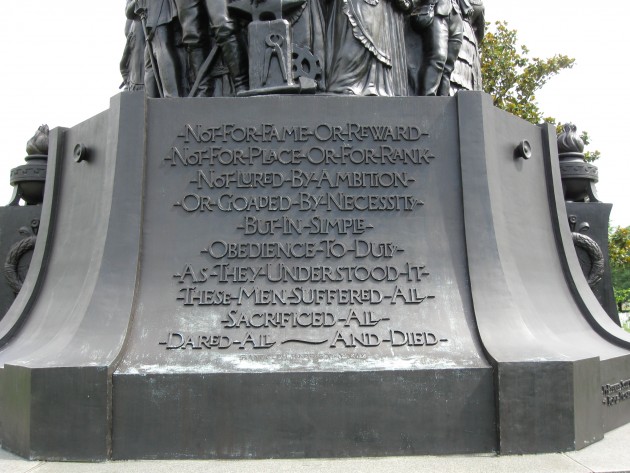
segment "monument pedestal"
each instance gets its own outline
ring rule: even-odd
[[[126,93],[113,98],[111,109],[73,128],[53,131],[48,181],[39,243],[23,291],[0,325],[0,416],[3,447],[30,458],[78,460],[149,458],[247,458],[480,453],[521,453],[573,450],[601,438],[614,422],[630,422],[630,404],[625,400],[630,378],[630,337],[613,324],[587,288],[572,246],[558,173],[553,128],[534,126],[493,108],[487,95],[465,92],[454,98],[258,97],[246,99],[147,100],[140,94]],[[520,159],[514,151],[524,139],[532,146],[532,159]],[[76,163],[71,153],[81,143],[88,159]]]

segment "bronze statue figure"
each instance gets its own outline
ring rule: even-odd
[[[247,48],[244,40],[242,36],[239,32],[236,24],[229,14],[228,9],[228,0],[204,0],[215,40],[219,47],[224,61],[230,73],[234,89],[236,93],[247,91],[249,81]]]
[[[125,27],[126,44],[120,64],[120,69],[123,81],[120,87],[130,91],[144,90],[144,58],[146,43],[140,19],[135,13],[135,6],[133,0],[126,0],[126,13],[127,19]]]
[[[148,97],[247,95],[282,93],[326,93],[367,96],[450,95],[461,89],[481,90],[479,47],[485,28],[483,0],[255,0],[126,0],[128,43],[120,66],[128,90],[141,89],[144,82]],[[144,68],[138,66],[138,52],[141,48],[145,40]],[[271,67],[283,77],[269,80]]]
[[[469,0],[473,8],[471,16],[464,21],[463,28],[463,41],[451,78],[451,95],[453,95],[459,90],[483,90],[482,84],[481,67],[480,49],[485,33],[485,8],[483,4],[483,0]]]
[[[182,97],[187,95],[193,83],[195,83],[194,96],[209,96],[213,94],[212,80],[218,74],[209,74],[202,69],[210,50],[210,26],[231,76],[233,87],[236,91],[246,90],[248,86],[247,53],[244,42],[238,32],[235,24],[228,14],[228,0],[127,0],[127,17],[131,20],[138,21],[146,41],[144,65],[144,81],[148,97]],[[130,51],[126,50],[120,65],[123,74],[129,75]]]
[[[182,97],[181,63],[176,46],[176,24],[177,11],[173,0],[129,0],[134,6],[134,11],[141,19],[147,43],[145,54],[145,89],[148,97]]]
[[[340,0],[332,2],[328,24],[326,52],[327,90],[332,93],[355,95],[392,96],[407,96],[407,73],[404,31],[404,12],[412,7],[410,2],[393,0]]]
[[[181,41],[186,51],[185,83],[180,85],[180,93],[187,94],[189,87],[195,80],[209,52],[209,48],[208,21],[203,0],[174,0],[177,18],[181,31]],[[208,96],[210,92],[210,80],[205,76],[199,83],[194,96]]]
[[[420,83],[420,94],[430,96],[450,96],[450,78],[462,45],[463,37],[464,19],[472,13],[473,7],[468,0],[421,0],[419,12],[412,19],[413,25],[422,35],[425,56]]]
[[[291,25],[294,57],[293,66],[295,79],[302,77],[311,78],[317,82],[317,91],[322,93],[326,91],[325,68],[326,14],[321,0],[309,0],[305,5],[287,18]]]

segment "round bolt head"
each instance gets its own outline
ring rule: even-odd
[[[75,146],[73,153],[74,160],[78,163],[83,161],[87,159],[87,148],[82,144],[80,143]]]
[[[532,156],[532,149],[531,145],[528,140],[524,140],[520,142],[516,149],[516,156],[520,158],[526,159],[530,159]]]

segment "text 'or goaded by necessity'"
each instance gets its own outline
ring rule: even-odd
[[[231,225],[229,237],[212,238],[173,273],[176,299],[182,307],[204,307],[221,312],[220,328],[214,332],[192,332],[181,326],[170,331],[158,343],[167,349],[220,350],[271,349],[290,344],[311,345],[349,349],[386,346],[431,348],[448,342],[446,336],[415,324],[412,330],[400,327],[400,322],[390,309],[395,306],[417,307],[437,299],[422,288],[430,274],[423,261],[408,261],[405,243],[396,236],[397,216],[410,213],[418,220],[425,204],[417,177],[436,160],[428,145],[430,134],[416,126],[346,124],[285,127],[264,123],[254,126],[186,124],[164,158],[164,168],[188,176],[181,195],[171,204],[185,215],[208,219],[209,229]]]

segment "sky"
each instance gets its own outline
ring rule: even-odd
[[[0,30],[0,56],[2,63],[0,78],[0,141],[3,150],[0,169],[0,206],[8,204],[12,191],[9,181],[11,168],[24,164],[26,142],[43,122],[53,128],[58,126],[71,127],[108,108],[110,98],[118,93],[120,83],[119,62],[124,46],[124,0],[30,0],[26,2],[3,2],[3,26]],[[628,112],[630,108],[630,87],[624,85],[624,80],[630,80],[630,63],[624,61],[625,29],[596,16],[592,1],[580,0],[485,0],[487,21],[504,20],[519,33],[519,42],[528,46],[532,56],[547,57],[560,53],[576,58],[574,69],[564,71],[550,81],[536,96],[544,115],[575,123],[579,130],[587,130],[592,140],[591,149],[601,150],[602,157],[597,163],[600,176],[598,187],[600,200],[613,203],[612,225],[630,226],[630,181]]]

